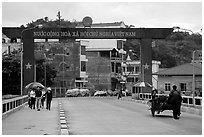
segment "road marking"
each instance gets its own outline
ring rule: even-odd
[[[60,110],[59,108],[59,113],[60,119],[59,117],[60,121],[60,131],[61,135],[69,135],[67,123],[65,116],[65,114],[62,103],[58,101],[58,103]]]

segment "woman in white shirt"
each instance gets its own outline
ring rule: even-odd
[[[35,109],[35,104],[36,96],[34,90],[32,90],[30,91],[31,105],[31,109]]]

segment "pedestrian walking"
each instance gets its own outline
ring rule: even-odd
[[[122,89],[118,91],[118,99],[122,98]]]
[[[31,105],[31,109],[35,109],[35,105],[36,97],[34,89],[33,88],[30,92]]]
[[[157,88],[156,90],[155,87],[152,91],[151,96],[152,94],[152,99],[153,101],[156,97],[156,94],[158,94]]]
[[[45,96],[46,91],[43,89],[42,92],[41,100],[41,104],[42,110],[44,108]]]
[[[46,109],[49,110],[50,110],[51,106],[52,96],[52,91],[50,87],[48,87],[47,90],[46,94],[45,92],[46,98]]]
[[[40,111],[41,99],[42,93],[39,86],[38,86],[36,90],[35,91],[36,99],[36,103],[37,111]]]
[[[180,110],[182,100],[181,93],[177,90],[177,86],[175,85],[174,84],[173,89],[170,93],[169,96],[169,100],[168,98],[167,103],[172,105],[173,107],[173,115],[174,119],[179,119],[181,113]]]

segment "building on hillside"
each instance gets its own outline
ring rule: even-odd
[[[192,95],[193,73],[193,68],[194,66],[195,82],[195,95],[200,96],[202,96],[202,65],[200,62],[196,62],[193,64],[194,63],[189,63],[178,66],[160,71],[153,74],[154,75],[158,76],[158,90],[161,91],[168,93],[172,90],[172,86],[175,85],[178,87],[178,90],[182,91],[183,94],[188,95]]]

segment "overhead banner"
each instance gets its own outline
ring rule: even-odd
[[[138,39],[145,38],[149,38],[160,39],[165,37],[169,35],[172,31],[172,29],[170,28],[44,28],[40,29],[34,29],[30,30],[32,34],[33,35],[30,35],[24,36],[28,38],[30,36],[35,39],[81,39],[135,39],[140,38]]]

